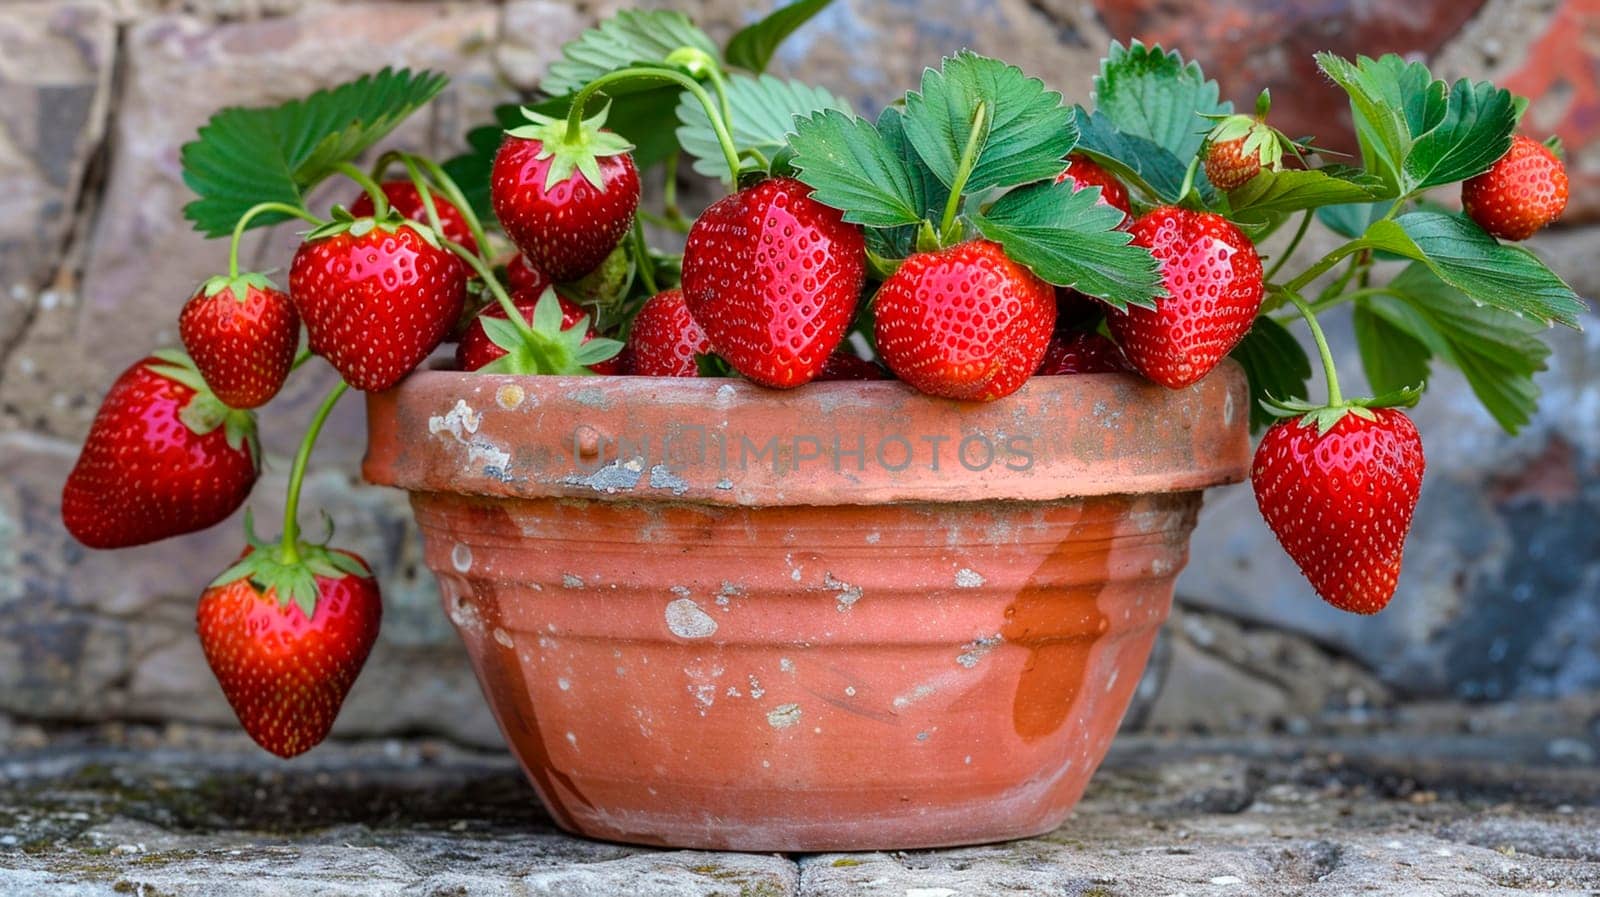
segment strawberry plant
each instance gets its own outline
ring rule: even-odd
[[[232,237],[226,272],[203,283],[179,314],[186,354],[163,350],[127,370],[109,393],[62,495],[67,529],[92,548],[131,546],[212,526],[244,503],[260,469],[251,409],[270,401],[294,369],[319,356],[342,377],[313,418],[291,468],[281,536],[269,543],[248,532],[242,556],[206,589],[197,618],[207,657],[245,728],[268,750],[291,756],[321,741],[374,640],[381,611],[376,583],[360,558],[301,536],[299,490],[318,431],[346,390],[389,390],[453,338],[459,370],[529,375],[741,376],[773,389],[896,377],[910,389],[961,401],[1003,401],[1034,376],[1106,374],[1186,389],[1232,356],[1250,381],[1253,426],[1265,429],[1252,476],[1263,517],[1322,597],[1347,611],[1374,613],[1391,600],[1424,469],[1421,438],[1406,415],[1436,366],[1458,368],[1491,417],[1513,434],[1534,414],[1550,325],[1577,327],[1586,305],[1532,253],[1515,244],[1560,217],[1569,187],[1556,150],[1517,132],[1527,101],[1484,81],[1440,82],[1419,62],[1319,55],[1316,63],[1352,104],[1359,152],[1345,157],[1272,129],[1265,94],[1250,114],[1236,113],[1196,63],[1161,47],[1113,44],[1094,83],[1067,97],[1004,61],[960,50],[928,69],[917,87],[875,114],[860,114],[829,90],[764,73],[778,44],[829,1],[800,0],[743,29],[723,48],[678,12],[622,12],[566,44],[535,103],[498,109],[496,123],[467,134],[470,151],[443,163],[393,147],[356,164],[446,85],[442,75],[388,70],[277,107],[221,110],[182,151],[185,180],[198,196],[184,212],[202,234]],[[239,239],[249,229],[296,218],[310,227],[288,267],[288,294],[238,264]],[[1337,370],[1319,316],[1349,304],[1367,389]],[[724,194],[695,216],[676,191],[687,167]],[[331,178],[358,190],[350,205],[313,210],[307,196]],[[1316,259],[1297,252],[1315,225],[1339,239]],[[1428,197],[1458,183],[1464,215]],[[1320,360],[1326,390],[1312,391],[1312,354]],[[660,196],[643,196],[641,181],[664,184]]]

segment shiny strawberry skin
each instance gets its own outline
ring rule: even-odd
[[[234,408],[251,409],[268,403],[282,387],[291,369],[299,340],[300,317],[288,295],[278,290],[248,286],[244,301],[240,301],[233,290],[225,288],[207,297],[203,289],[188,300],[179,315],[179,337],[210,388],[222,402]]]
[[[578,171],[546,190],[545,181],[553,160],[536,158],[544,146],[539,140],[506,135],[496,155],[491,174],[491,200],[505,233],[534,266],[557,282],[574,281],[598,267],[631,229],[640,198],[640,181],[630,153],[597,157],[603,190],[593,185]]]
[[[326,358],[352,387],[364,391],[382,391],[398,383],[445,339],[461,314],[465,299],[466,267],[456,256],[429,243],[411,227],[401,226],[390,232],[378,226],[358,237],[347,231],[303,243],[294,257],[290,275],[290,294],[308,330],[310,350]]]
[[[197,630],[207,661],[242,726],[261,747],[283,758],[295,757],[325,739],[379,632],[382,610],[378,584],[372,577],[345,574],[339,578],[316,576],[317,595],[315,613],[308,619],[295,603],[280,604],[273,590],[261,591],[248,577],[207,589],[201,596],[197,612]]]
[[[1246,155],[1243,151],[1247,136],[1208,144],[1204,164],[1207,177],[1215,187],[1226,192],[1237,189],[1261,173],[1261,163],[1259,155]]]
[[[518,254],[506,265],[506,285],[510,292],[530,292],[537,296],[553,285],[553,281],[541,271],[530,263],[525,256]]]
[[[99,549],[130,547],[205,529],[225,519],[244,503],[260,471],[250,445],[230,446],[223,427],[200,436],[188,428],[179,415],[195,396],[195,391],[150,369],[161,361],[152,356],[125,370],[106,395],[63,490],[61,513],[67,530],[83,545]]]
[[[1260,511],[1281,544],[1319,594],[1329,604],[1352,613],[1373,614],[1387,606],[1396,588],[1404,545],[1418,499],[1425,466],[1421,440],[1411,420],[1399,409],[1373,409],[1373,421],[1349,412],[1320,437],[1316,426],[1296,418],[1280,421],[1267,430],[1256,453],[1252,473],[1252,482]]]
[[[380,185],[390,206],[405,218],[429,226],[430,221],[421,195],[411,181],[388,181]],[[435,191],[432,197],[445,239],[459,244],[470,252],[477,253],[478,246],[462,213],[455,205]],[[369,217],[374,213],[374,205],[370,196],[363,192],[349,206],[350,213],[358,218]]]
[[[1488,233],[1503,239],[1517,241],[1526,239],[1558,219],[1564,211],[1569,196],[1569,182],[1565,166],[1549,147],[1526,136],[1516,135],[1509,151],[1486,172],[1463,182],[1462,202],[1467,215]]]
[[[1171,388],[1181,388],[1199,381],[1225,357],[1251,328],[1264,296],[1263,268],[1252,243],[1236,226],[1219,215],[1162,206],[1140,217],[1131,228],[1134,244],[1148,248],[1159,262],[1168,296],[1157,300],[1157,309],[1130,307],[1124,312],[1107,310],[1108,326],[1130,362],[1147,378]]]
[[[793,388],[814,379],[843,339],[853,318],[866,273],[865,241],[861,228],[843,221],[840,212],[810,199],[810,188],[794,178],[772,178],[717,201],[703,213],[689,232],[683,263],[682,288],[688,308],[722,358],[751,381],[770,387]]]
[[[506,355],[506,350],[490,340],[478,318],[485,316],[507,319],[507,314],[498,302],[492,302],[483,308],[467,327],[457,345],[455,356],[457,369],[464,371],[475,371]],[[513,293],[510,298],[525,320],[531,321],[534,309],[543,290],[537,292],[525,291]],[[579,305],[564,297],[557,295],[562,311],[562,329],[569,328],[589,312]],[[621,374],[624,369],[618,355],[588,367],[597,374]],[[587,339],[596,335],[591,324]]]
[[[1104,168],[1087,157],[1079,154],[1068,155],[1068,166],[1054,179],[1057,184],[1067,180],[1073,180],[1075,191],[1097,186],[1102,189],[1100,203],[1116,208],[1124,214],[1123,226],[1133,218],[1127,188],[1119,180]]]
[[[1058,332],[1052,336],[1039,366],[1035,372],[1035,376],[1050,376],[1098,373],[1131,372],[1133,368],[1116,344],[1101,334],[1090,331]]]
[[[662,377],[698,377],[697,356],[713,352],[710,342],[687,308],[681,289],[670,289],[657,294],[645,302],[635,316],[625,349],[621,355],[623,372],[630,375]]]
[[[875,333],[879,354],[896,376],[924,393],[956,399],[988,401],[1012,394],[1038,369],[1056,320],[1055,288],[1006,256],[999,244],[979,239],[934,252],[914,254],[882,286],[874,303]]]

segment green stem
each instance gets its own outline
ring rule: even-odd
[[[682,234],[686,234],[691,226],[690,222],[680,217],[668,217],[656,214],[640,208],[637,213],[639,219],[649,224],[673,231]]]
[[[1194,190],[1194,184],[1201,160],[1198,154],[1188,165],[1178,196],[1178,203],[1183,204]]]
[[[653,264],[649,256],[648,249],[641,221],[636,218],[634,224],[632,238],[636,272],[650,295],[654,296],[658,290],[653,270]]]
[[[663,210],[667,220],[682,218],[677,201],[677,180],[681,151],[675,148],[669,156],[664,167],[663,200]]]
[[[1264,275],[1264,281],[1270,281],[1293,255],[1307,233],[1314,214],[1313,210],[1307,210],[1287,247]]]
[[[336,166],[336,170],[343,174],[359,185],[366,192],[373,202],[374,207],[373,218],[380,220],[387,218],[389,211],[388,200],[381,187],[373,178],[350,162],[343,162]]]
[[[510,297],[484,261],[461,245],[440,236],[440,240],[442,245],[460,258],[474,270],[505,312],[511,322],[525,338],[530,338],[534,335],[530,324],[518,310]]]
[[[280,540],[279,559],[285,565],[297,564],[300,560],[299,545],[298,508],[302,484],[311,452],[327,418],[340,397],[350,388],[341,380],[323,401],[315,413],[298,449],[290,473],[285,507],[283,528]]]
[[[314,356],[309,347],[301,348],[293,360],[290,368],[291,372],[296,370]]]
[[[676,70],[661,68],[625,68],[602,76],[584,86],[574,98],[568,114],[566,137],[568,143],[576,143],[582,132],[583,114],[589,100],[596,92],[613,83],[630,80],[653,79],[673,82],[690,92],[702,106],[707,115],[729,167],[732,183],[736,186],[739,180],[740,170],[739,156],[722,112],[716,103],[697,80]]]
[[[733,122],[733,116],[727,88],[727,83],[720,66],[713,65],[708,68],[707,73],[717,97],[724,121],[729,123]]]
[[[248,209],[236,224],[231,239],[229,255],[229,278],[239,277],[239,250],[242,236],[251,220],[263,213],[274,212],[299,218],[315,226],[321,226],[324,222],[302,207],[279,202],[263,202]]]
[[[1321,259],[1282,287],[1283,293],[1298,294],[1304,287],[1335,266],[1343,259],[1367,247],[1361,240],[1355,240],[1347,243],[1331,251]]]
[[[1290,302],[1294,304],[1306,321],[1319,351],[1324,369],[1329,394],[1328,405],[1332,407],[1342,406],[1344,402],[1331,350],[1325,335],[1312,309],[1297,293],[1287,291],[1286,295]]]
[[[960,206],[963,192],[973,170],[984,132],[988,114],[987,103],[980,102],[977,106],[969,131],[969,135],[958,164],[957,170],[951,186],[951,191],[942,215],[939,231],[941,238],[950,230]]]
[[[462,216],[479,249],[480,258],[487,260],[490,249],[485,230],[476,212],[455,180],[436,162],[429,158],[412,154],[402,154],[402,159],[420,166],[432,179],[434,183],[444,195],[457,209]]]
[[[413,186],[423,203],[425,213],[428,223],[441,239],[445,237],[444,229],[433,196],[433,191],[423,176],[419,167],[410,159],[406,157],[401,157],[402,163]]]

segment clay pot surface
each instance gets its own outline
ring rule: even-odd
[[[1249,467],[1247,395],[1242,371],[1230,362],[1196,386],[1173,392],[1126,374],[1035,378],[1009,399],[982,405],[929,399],[896,382],[824,382],[786,393],[719,379],[511,377],[426,370],[369,400],[368,480],[409,490],[430,566],[508,743],[558,824],[587,836],[645,844],[760,851],[908,849],[1028,837],[1057,827],[1077,800],[1112,740],[1167,612],[1204,487],[1243,479]]]

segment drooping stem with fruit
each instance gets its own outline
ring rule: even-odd
[[[353,164],[348,162],[342,162],[335,169],[357,184],[367,193],[371,200],[374,208],[372,217],[381,221],[387,217],[390,209],[388,200],[386,195],[376,180]]]
[[[1337,407],[1345,404],[1337,373],[1336,367],[1328,340],[1309,304],[1296,293],[1285,291],[1284,295],[1299,311],[1305,320],[1318,350],[1327,383],[1328,395],[1328,406]]]
[[[722,108],[696,79],[675,69],[658,67],[630,67],[608,73],[588,83],[574,96],[566,121],[565,140],[568,145],[578,145],[585,140],[584,113],[590,99],[598,92],[610,85],[632,81],[656,80],[672,82],[684,88],[700,103],[708,118],[729,169],[732,182],[737,185],[741,169],[740,156],[732,137]]]
[[[298,448],[290,471],[286,496],[282,532],[277,556],[281,564],[289,566],[299,563],[301,559],[300,531],[298,523],[298,508],[302,485],[310,456],[327,418],[338,401],[350,388],[342,379],[330,392],[316,410]]]
[[[315,227],[319,227],[326,223],[302,207],[280,202],[264,202],[253,206],[242,215],[234,226],[230,243],[228,262],[230,279],[236,279],[239,275],[239,254],[242,237],[252,220],[262,214],[275,213],[291,216],[305,221]]]

